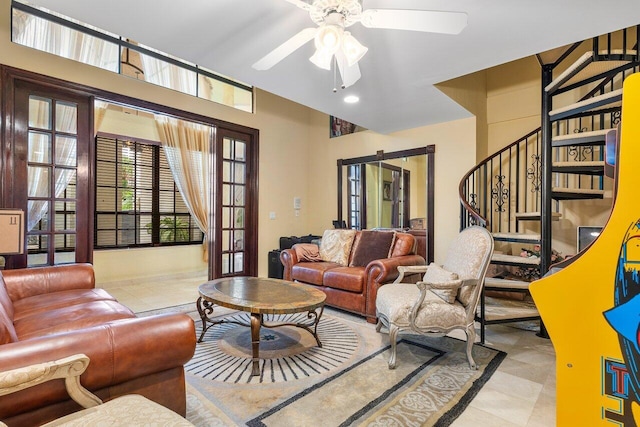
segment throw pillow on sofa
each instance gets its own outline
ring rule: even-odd
[[[354,238],[356,234],[356,230],[335,229],[333,230],[326,230],[323,235],[319,250],[322,260],[328,262],[333,262],[347,267],[349,256],[353,243]]]
[[[422,281],[434,285],[430,290],[445,301],[451,304],[454,303],[459,289],[462,283],[457,274],[446,270],[434,263],[430,263]]]
[[[353,256],[349,267],[357,266],[364,267],[374,260],[388,258],[391,247],[395,237],[395,232],[362,230],[359,239],[356,239],[353,250]]]

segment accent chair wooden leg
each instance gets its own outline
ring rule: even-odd
[[[376,332],[380,332],[383,325],[382,321],[380,317],[379,316],[377,321],[376,328]]]
[[[391,345],[391,349],[390,354],[388,365],[389,369],[395,369],[396,365],[397,340],[397,337],[399,330],[395,325],[389,323],[388,327],[389,329],[389,337]]]
[[[473,358],[472,353],[473,346],[475,342],[476,334],[475,326],[472,324],[468,326],[465,331],[467,338],[467,346],[466,350],[467,356],[469,363],[471,369],[477,370],[479,368]]]

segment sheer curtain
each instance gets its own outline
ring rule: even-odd
[[[195,96],[197,95],[196,73],[192,71],[177,67],[169,63],[144,54],[140,54],[141,59],[144,72],[143,76],[144,80],[148,82]]]
[[[158,115],[157,115],[155,117],[160,139],[166,155],[175,182],[190,213],[205,237],[203,244],[203,256],[207,261],[207,244],[206,240],[209,223],[210,205],[210,194],[211,184],[209,180],[209,149],[212,127]]]
[[[94,100],[94,136],[96,135],[100,128],[105,116],[108,104],[107,102],[98,100]]]
[[[118,45],[103,40],[18,10],[13,9],[13,42],[55,54],[64,57],[112,71],[117,73],[119,65],[119,49]]]

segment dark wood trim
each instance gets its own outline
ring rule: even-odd
[[[435,189],[435,155],[434,157],[435,150],[427,155],[427,261],[428,264],[434,261],[434,247],[435,213],[434,209]]]
[[[341,223],[343,219],[343,201],[342,203],[343,195],[343,188],[342,184],[343,180],[343,174],[342,167],[344,163],[342,159],[337,159],[337,193],[338,195],[337,218],[336,218],[339,223]]]
[[[222,156],[216,153],[222,153],[222,144],[225,137],[232,138],[246,142],[246,164],[247,178],[245,192],[245,215],[244,219],[245,227],[245,246],[244,250],[245,256],[245,270],[242,275],[257,276],[258,272],[258,228],[259,214],[258,210],[259,192],[258,186],[259,168],[259,142],[258,133],[240,132],[217,128],[216,133],[215,168],[216,174],[213,187],[213,195],[215,208],[214,212],[222,212],[222,199],[221,188],[223,180]],[[209,245],[214,248],[214,254],[222,254],[222,215],[215,215],[215,227],[213,235],[213,241]],[[221,277],[222,268],[214,258],[213,278]]]
[[[28,161],[28,136],[29,96],[33,94],[56,100],[70,101],[76,104],[78,119],[76,136],[77,140],[76,197],[75,261],[80,262],[93,262],[93,245],[92,227],[93,223],[93,193],[90,180],[93,175],[92,146],[92,137],[91,132],[93,124],[91,102],[91,98],[85,94],[67,91],[63,88],[47,85],[41,85],[37,81],[25,80],[3,72],[3,86],[11,88],[3,92],[3,100],[5,119],[10,125],[3,134],[3,145],[6,149],[3,174],[4,182],[2,206],[23,209],[28,217],[27,203],[28,181],[27,167]],[[49,237],[48,264],[53,264],[55,248],[53,212],[56,205],[52,203],[49,213],[49,223],[52,228],[43,234]],[[6,268],[19,268],[26,267],[28,254],[25,249],[24,254],[12,256],[7,261]],[[54,177],[50,177],[50,192],[52,200],[55,192]],[[25,233],[27,224],[25,220]]]
[[[29,71],[3,65],[0,65],[0,67],[6,75],[13,79],[18,79],[35,83],[44,86],[49,86],[53,88],[63,88],[67,92],[73,92],[80,95],[87,96],[93,96],[97,99],[104,100],[111,103],[133,107],[153,113],[158,113],[177,118],[218,127],[242,133],[253,133],[259,130],[203,115],[132,97],[60,79]],[[122,76],[118,76],[124,79],[128,79],[130,77]]]
[[[427,262],[433,262],[434,258],[434,243],[435,223],[434,216],[435,212],[434,208],[435,188],[435,145],[432,144],[427,146],[416,148],[386,153],[382,150],[377,151],[376,155],[371,155],[337,160],[338,198],[337,202],[338,212],[338,220],[342,220],[343,198],[342,186],[344,175],[343,177],[342,166],[348,165],[361,164],[421,155],[426,155],[427,159]],[[366,214],[362,208],[362,216],[363,225],[366,224]],[[363,172],[362,180],[364,183],[365,177]],[[364,204],[364,193],[361,199]]]

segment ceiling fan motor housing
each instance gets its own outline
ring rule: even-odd
[[[318,25],[326,24],[339,25],[344,27],[348,27],[359,21],[362,13],[362,6],[359,0],[314,0],[309,11],[312,21]],[[341,21],[340,23],[334,21]]]

